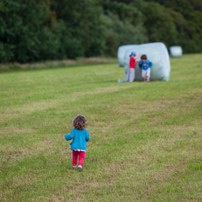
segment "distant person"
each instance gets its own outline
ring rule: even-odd
[[[139,68],[142,68],[142,76],[144,83],[145,81],[149,82],[150,80],[150,74],[151,70],[152,62],[151,62],[148,60],[146,55],[145,54],[141,56],[141,60],[139,62]]]
[[[82,172],[82,167],[84,162],[86,149],[86,142],[90,141],[90,136],[87,130],[85,129],[87,124],[87,121],[84,116],[80,115],[77,115],[75,119],[74,117],[73,124],[72,122],[74,128],[70,133],[70,134],[65,135],[65,138],[67,141],[72,140],[71,144],[72,156],[72,160],[73,168],[76,169],[77,165],[77,158],[79,158],[78,168],[80,172],[81,170]]]
[[[133,82],[135,78],[135,64],[137,60],[138,62],[137,58],[142,54],[138,54],[138,56],[135,55],[137,54],[133,51],[134,52],[131,52],[130,56],[129,67],[127,72],[125,81],[129,82]]]

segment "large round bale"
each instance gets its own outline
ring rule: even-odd
[[[126,50],[124,58],[124,64],[125,72],[127,72],[129,65],[130,55],[132,51],[135,51],[138,56],[139,53],[144,54],[146,54],[149,61],[150,60],[153,64],[151,68],[150,80],[153,81],[157,80],[164,81],[168,81],[170,77],[170,61],[168,52],[166,47],[163,43],[159,42],[154,42],[156,43],[151,43],[139,45],[137,45],[131,49]],[[142,70],[143,69],[139,68],[138,62],[136,62],[135,75],[135,81],[142,81],[142,73],[141,75]]]
[[[181,46],[171,46],[169,50],[170,50],[170,56],[173,57],[181,57],[183,53],[182,48]]]
[[[136,45],[122,45],[124,46],[120,46],[118,49],[117,54],[118,62],[120,67],[124,67],[124,61],[125,51],[128,49],[130,49],[134,47]]]

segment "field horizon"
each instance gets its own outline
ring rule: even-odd
[[[168,82],[160,81],[148,82],[118,83],[117,80],[125,77],[123,68],[118,68],[118,62],[110,63],[85,65],[70,67],[59,66],[55,68],[49,68],[21,71],[0,71],[0,151],[1,155],[0,166],[0,201],[109,201],[168,201],[202,201],[202,73],[202,54],[187,54],[180,58],[171,58],[171,76]],[[72,155],[69,144],[64,138],[64,134],[69,134],[73,128],[72,121],[77,114],[81,114],[86,117],[91,140],[87,145],[86,157],[82,172],[72,169]]]

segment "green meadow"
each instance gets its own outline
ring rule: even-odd
[[[124,68],[118,68],[118,63],[75,65],[64,67],[35,69],[31,70],[5,71],[0,72],[0,201],[38,201],[42,202],[67,201],[150,201],[155,202],[202,201],[202,54],[192,54],[177,58],[171,58],[171,76],[168,82],[158,81],[146,83],[141,82],[125,83],[117,83],[117,79],[124,78]],[[72,155],[69,143],[64,138],[64,134],[69,134],[72,129],[72,120],[79,113],[86,117],[91,140],[87,145],[87,151],[82,173],[72,169]]]

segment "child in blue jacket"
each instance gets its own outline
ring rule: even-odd
[[[150,80],[150,74],[151,70],[152,62],[151,62],[148,60],[146,55],[145,54],[141,56],[141,60],[139,62],[139,68],[142,68],[142,76],[144,82],[146,80],[148,83]]]
[[[73,124],[74,129],[71,131],[69,135],[67,134],[65,135],[65,139],[68,141],[73,139],[73,140],[70,145],[71,145],[72,155],[72,160],[73,168],[75,169],[77,165],[77,159],[79,156],[79,163],[78,165],[79,171],[82,171],[82,168],[85,157],[86,147],[86,142],[90,141],[90,136],[88,132],[85,128],[87,124],[87,121],[84,116],[80,115],[77,115],[72,124]]]

